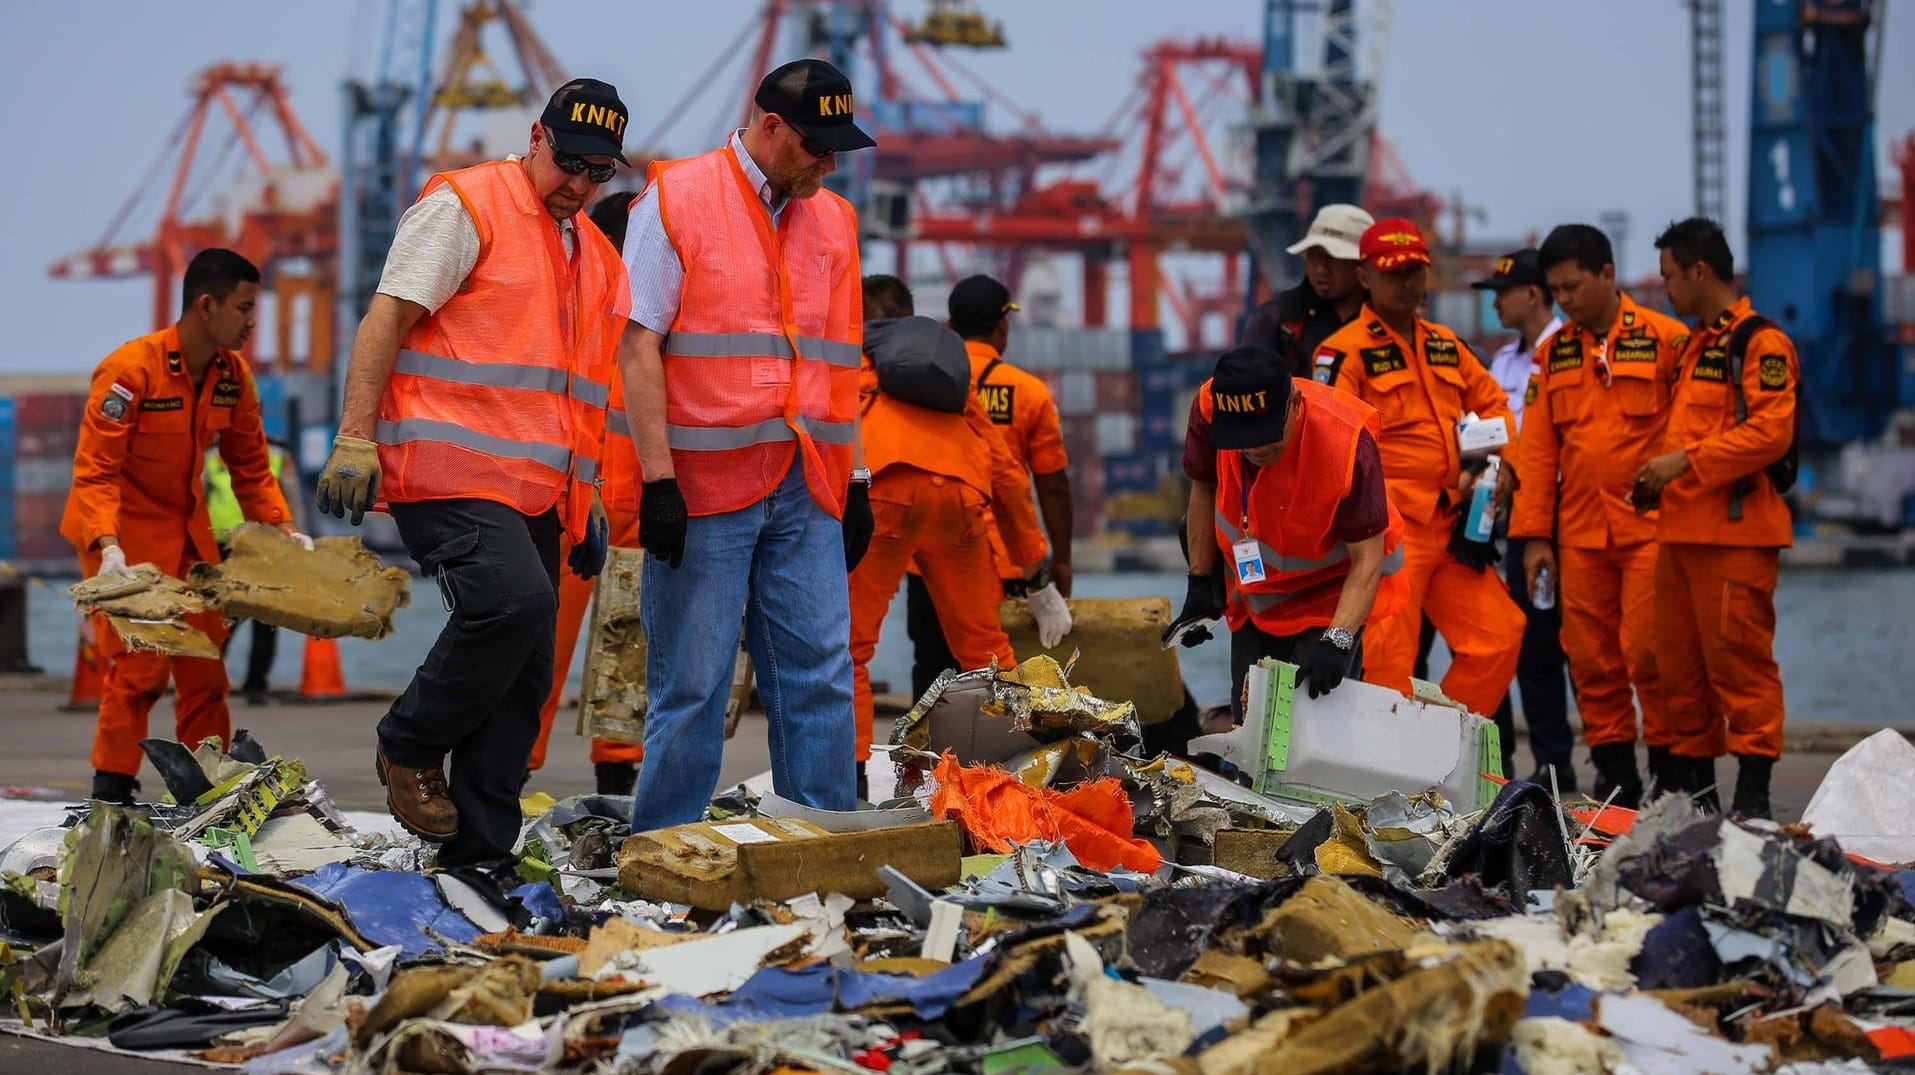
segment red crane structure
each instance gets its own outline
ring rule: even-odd
[[[336,174],[291,107],[278,66],[222,62],[203,69],[190,84],[191,105],[150,172],[113,217],[99,243],[51,265],[50,276],[63,279],[120,279],[144,275],[152,277],[152,316],[155,329],[177,319],[179,282],[187,262],[198,251],[215,245],[234,249],[260,266],[274,299],[275,363],[281,370],[308,363],[322,369],[332,355],[335,321],[338,185]],[[155,229],[144,239],[130,238],[136,219],[162,173],[171,170]],[[296,327],[307,326],[305,346],[295,346]],[[201,213],[202,200],[214,203]]]

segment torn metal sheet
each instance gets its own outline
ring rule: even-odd
[[[331,863],[347,861],[359,852],[351,843],[310,814],[301,812],[272,817],[263,822],[251,839],[252,850],[261,870],[285,876],[307,873]]]
[[[1092,695],[1087,688],[1071,686],[1067,671],[1049,656],[1037,656],[1021,661],[1014,669],[998,674],[993,683],[992,700],[983,707],[984,715],[1007,716],[1015,728],[1046,737],[1065,733],[1085,733],[1101,736],[1121,735],[1136,738],[1141,734],[1135,705],[1129,701],[1106,700]]]
[[[697,997],[738,989],[757,972],[767,957],[810,936],[805,925],[774,925],[745,928],[722,934],[703,936],[678,944],[618,953],[598,970],[595,978],[624,978],[659,987],[665,992]]]
[[[1773,1067],[1775,1051],[1768,1045],[1736,1045],[1716,1037],[1649,996],[1615,993],[1598,998],[1598,1026],[1615,1041],[1629,1064],[1644,1075],[1759,1075]]]
[[[60,871],[60,913],[65,929],[54,1003],[59,1004],[68,991],[90,984],[84,973],[115,932],[148,897],[168,891],[185,892],[196,887],[193,855],[175,839],[157,829],[138,811],[96,803],[86,820],[67,836],[67,854]]]
[[[1158,596],[1116,598],[1072,598],[1068,602],[1072,615],[1072,631],[1054,650],[1040,646],[1035,620],[1025,600],[1006,601],[999,606],[999,618],[1020,661],[1042,656],[1070,666],[1071,681],[1102,698],[1131,700],[1142,723],[1153,724],[1170,718],[1183,706],[1184,696],[1178,651],[1161,647],[1160,638],[1175,616],[1169,598]]]
[[[1884,728],[1854,745],[1829,766],[1801,818],[1820,837],[1837,839],[1845,851],[1884,863],[1915,862],[1915,782],[1907,778],[1915,769],[1915,747],[1899,728]]]
[[[195,944],[222,906],[202,913],[195,911],[192,897],[180,890],[168,887],[143,898],[80,969],[76,982],[78,989],[66,998],[70,1004],[92,1004],[112,1014],[149,1003],[166,989],[186,952]]]
[[[228,552],[221,564],[196,564],[188,575],[187,584],[230,618],[249,619],[319,638],[356,637],[376,640],[392,632],[392,614],[410,603],[410,576],[403,568],[382,566],[357,537],[318,537],[311,552],[273,527],[249,522],[236,527],[228,537]]]
[[[1853,880],[1846,872],[1837,873],[1805,857],[1790,841],[1753,832],[1727,821],[1717,831],[1717,844],[1709,856],[1722,897],[1730,902],[1744,901],[1798,917],[1812,918],[1843,928],[1849,928],[1853,913]]]
[[[820,810],[785,798],[773,792],[767,792],[759,798],[757,808],[764,816],[794,818],[805,821],[827,832],[840,833],[877,830],[931,821],[929,812],[918,806],[896,808],[843,811]]]

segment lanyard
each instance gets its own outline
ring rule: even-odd
[[[1240,500],[1240,533],[1245,537],[1249,537],[1248,516],[1248,493],[1251,479],[1247,476],[1245,463],[1240,452],[1237,458],[1237,465],[1239,472]]]

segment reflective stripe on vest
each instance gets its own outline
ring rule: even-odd
[[[667,335],[663,354],[675,357],[704,358],[758,357],[767,356],[790,360],[796,358],[789,340],[780,334],[755,332],[701,333],[677,331]],[[862,353],[858,344],[800,335],[797,340],[804,357],[854,369],[860,365]]]
[[[607,410],[606,425],[608,433],[628,437],[632,435],[631,428],[626,411],[622,408]]]
[[[568,386],[572,397],[591,406],[605,407],[609,399],[609,386],[556,368],[508,363],[478,363],[458,361],[415,350],[400,350],[393,368],[393,372],[460,384],[550,392],[556,394],[567,394]]]
[[[541,442],[523,442],[481,433],[454,423],[418,418],[408,418],[395,421],[379,421],[374,434],[378,443],[392,445],[419,442],[440,442],[497,457],[524,460],[540,464],[562,474],[572,466],[574,456],[567,447]],[[578,480],[591,481],[588,470],[596,474],[596,464],[588,458],[578,457],[576,461]]]
[[[693,427],[669,424],[667,428],[669,446],[675,450],[698,451],[719,451],[797,439],[794,433],[784,419],[772,419],[740,427]],[[822,443],[848,445],[855,441],[855,423],[836,423],[800,416],[798,420],[812,440]]]
[[[1239,591],[1237,596],[1244,601],[1253,614],[1261,614],[1295,599],[1306,598],[1315,599],[1322,596],[1312,587],[1302,591],[1291,593],[1278,592],[1272,593],[1258,593]],[[1382,562],[1380,576],[1391,576],[1403,569],[1405,560],[1401,545],[1397,549],[1387,554]]]
[[[1263,559],[1266,573],[1296,573],[1316,570],[1330,566],[1349,557],[1346,543],[1338,542],[1321,558],[1312,560],[1285,557],[1258,539],[1257,546]],[[1220,507],[1215,512],[1215,523],[1234,543],[1242,538],[1242,533],[1230,523]]]

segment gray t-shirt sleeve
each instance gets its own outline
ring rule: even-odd
[[[436,312],[458,291],[476,264],[480,253],[480,235],[457,194],[448,187],[439,188],[407,209],[401,218],[377,288],[378,292],[422,306],[429,312]]]

